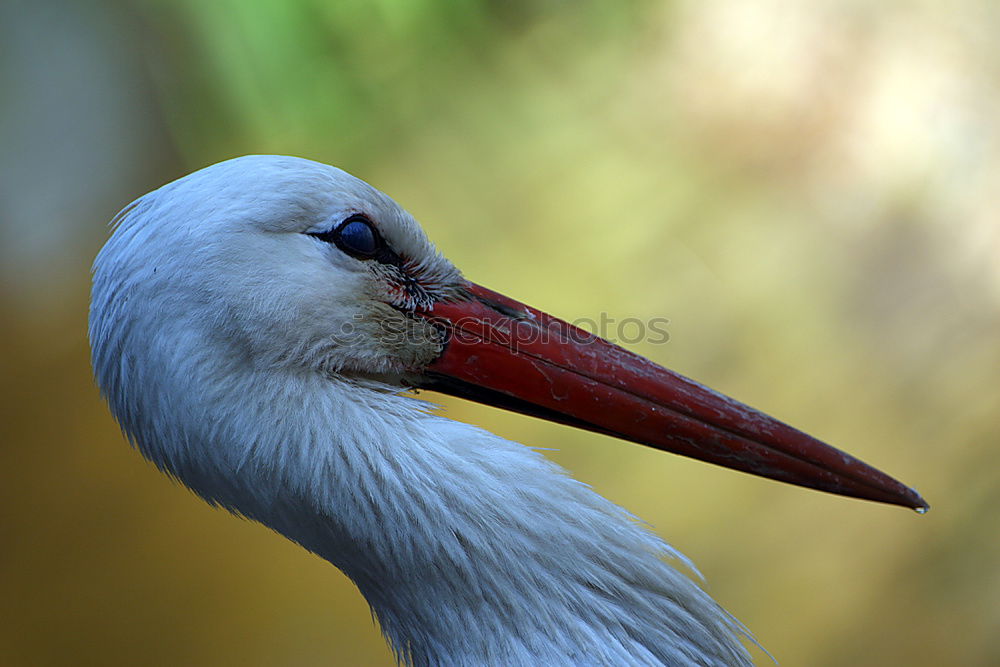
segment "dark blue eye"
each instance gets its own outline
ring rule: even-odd
[[[347,252],[355,256],[365,258],[373,257],[376,253],[380,244],[375,231],[367,220],[359,218],[355,218],[346,220],[338,229],[337,245]]]
[[[356,214],[347,218],[336,227],[326,232],[310,232],[309,235],[328,243],[333,243],[342,251],[358,259],[367,260],[373,259],[381,263],[398,265],[402,264],[402,259],[386,244],[370,220],[362,214]]]

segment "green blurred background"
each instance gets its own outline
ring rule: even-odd
[[[935,509],[928,515],[802,490],[479,406],[441,399],[448,414],[526,443],[555,448],[550,457],[642,517],[700,565],[711,593],[748,626],[783,665],[1000,665],[1000,261],[1000,6],[993,2],[706,0],[656,2],[267,0],[259,2],[6,0],[0,6],[0,336],[3,341],[0,464],[0,665],[389,665],[391,658],[361,596],[336,569],[260,527],[211,509],[161,475],[127,446],[92,385],[85,328],[90,262],[107,236],[106,222],[130,199],[197,168],[245,153],[285,153],[337,164],[392,195],[422,221],[432,239],[470,278],[567,318],[670,317],[671,341],[630,347],[839,445],[919,488]]]

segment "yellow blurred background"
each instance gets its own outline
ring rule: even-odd
[[[108,234],[106,223],[130,199],[197,168],[243,153],[285,153],[336,164],[386,191],[421,220],[432,239],[470,278],[565,318],[669,317],[670,342],[630,347],[850,451],[918,488],[935,508],[927,516],[782,485],[485,407],[440,398],[448,414],[528,444],[554,448],[551,457],[650,524],[700,565],[710,592],[749,627],[782,665],[1000,665],[1000,49],[1000,6],[996,2],[711,0],[660,2],[261,0],[255,2],[7,0],[0,5],[0,339],[3,343],[0,462],[0,665],[390,665],[392,659],[359,593],[335,568],[262,528],[208,507],[155,471],[126,445],[91,381],[86,334],[89,264]]]

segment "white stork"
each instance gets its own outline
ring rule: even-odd
[[[336,168],[293,157],[249,156],[220,163],[179,179],[134,201],[115,217],[113,234],[95,260],[89,327],[94,373],[116,419],[145,457],[213,504],[265,524],[340,568],[362,591],[400,661],[420,665],[750,665],[744,628],[689,579],[664,561],[689,561],[620,509],[529,448],[437,415],[404,391],[416,386],[443,391],[799,485],[918,509],[927,506],[914,490],[791,427],[532,308],[475,285],[436,250],[413,218],[382,192]]]

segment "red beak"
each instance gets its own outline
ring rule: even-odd
[[[916,491],[857,459],[779,421],[574,326],[480,286],[469,283],[467,300],[438,303],[420,314],[443,326],[449,336],[442,355],[428,366],[417,384],[426,388],[593,431],[773,479],[838,494],[900,505],[924,511],[929,507]]]

